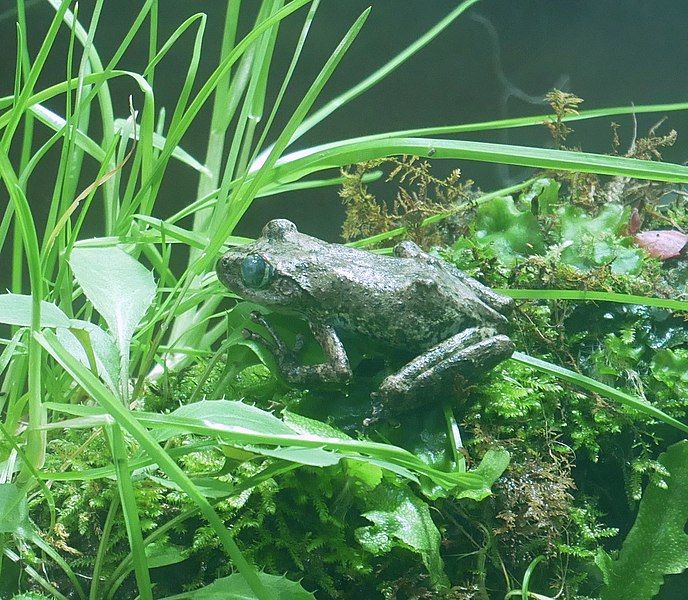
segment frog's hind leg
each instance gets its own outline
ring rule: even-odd
[[[402,258],[414,258],[435,266],[449,273],[465,285],[478,296],[479,299],[493,309],[502,314],[507,314],[513,309],[514,303],[513,299],[497,293],[469,276],[453,265],[447,262],[432,256],[424,251],[415,243],[407,240],[396,245],[393,250],[395,256]]]
[[[471,328],[457,334],[433,347],[408,363],[397,372],[387,377],[381,384],[376,398],[379,402],[378,412],[387,413],[402,412],[416,407],[440,393],[443,387],[451,385],[456,376],[471,379],[495,366],[513,354],[514,347],[510,339],[490,328]]]

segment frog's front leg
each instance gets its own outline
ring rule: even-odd
[[[401,412],[417,407],[421,402],[428,401],[442,392],[443,387],[451,389],[454,379],[458,376],[470,380],[492,368],[513,354],[514,346],[507,336],[499,334],[492,328],[470,328],[453,336],[431,348],[408,363],[397,372],[387,377],[382,383],[376,395],[377,404],[373,420],[381,414]]]
[[[333,384],[344,384],[351,379],[352,373],[346,353],[341,341],[332,327],[323,323],[309,322],[310,329],[323,350],[326,358],[326,362],[314,365],[301,365],[297,363],[296,356],[302,345],[303,339],[297,338],[296,349],[290,350],[272,327],[259,312],[252,312],[251,317],[252,321],[264,327],[270,336],[270,342],[256,333],[245,329],[244,336],[266,346],[275,357],[280,373],[287,383],[294,385]]]

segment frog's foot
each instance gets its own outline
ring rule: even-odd
[[[423,402],[431,401],[458,377],[470,380],[495,366],[513,354],[514,347],[510,339],[490,328],[471,328],[459,333],[435,346],[417,357],[383,381],[375,397],[377,414],[402,412],[416,407]]]
[[[297,355],[303,346],[302,336],[297,336],[296,342],[293,348],[289,348],[281,337],[261,313],[254,311],[249,316],[252,322],[264,328],[267,333],[267,336],[262,335],[247,328],[242,330],[243,337],[253,341],[267,349],[274,357],[281,373],[286,380],[289,381],[288,373],[295,368],[297,361]]]
[[[264,345],[276,356],[281,355],[288,356],[294,360],[298,354],[302,350],[304,343],[303,335],[298,334],[293,348],[290,349],[269,322],[264,317],[259,311],[252,311],[249,316],[252,322],[264,328],[267,332],[270,339],[264,337],[247,329],[243,329],[244,336]]]
[[[298,354],[304,345],[304,339],[302,335],[298,335],[294,347],[290,349],[272,327],[259,312],[255,311],[250,314],[251,320],[262,327],[268,332],[270,339],[265,338],[257,333],[246,330],[249,334],[251,339],[266,346],[276,359],[280,373],[287,383],[294,385],[330,384],[342,384],[348,382],[352,375],[347,356],[341,342],[332,327],[326,325],[311,323],[310,327],[314,336],[321,346],[326,357],[327,361],[323,363],[314,365],[299,365],[296,359]]]

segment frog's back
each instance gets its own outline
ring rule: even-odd
[[[333,244],[328,244],[304,235],[309,240],[299,240],[298,245],[306,272],[303,272],[299,282],[317,301],[310,317],[328,321],[340,330],[368,337],[375,342],[414,353],[430,347],[442,340],[469,327],[489,325],[500,329],[506,322],[505,317],[483,302],[477,294],[440,261],[428,262],[417,257],[393,257]]]

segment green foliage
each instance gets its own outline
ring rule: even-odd
[[[184,595],[188,600],[224,600],[228,598],[251,598],[251,589],[240,574],[235,574],[227,577],[219,578],[209,585]],[[314,600],[315,596],[305,591],[301,585],[284,577],[280,577],[260,572],[259,577],[266,588],[276,600]]]
[[[518,210],[512,197],[501,197],[493,200],[480,206],[477,211],[475,229],[475,238],[482,247],[491,247],[495,257],[503,264],[507,266],[514,266],[517,260],[533,254],[541,254],[544,250],[544,240],[536,219],[530,210]]]
[[[394,546],[400,544],[419,554],[430,574],[430,582],[433,587],[448,587],[449,583],[440,554],[440,534],[432,520],[428,505],[403,487],[379,486],[368,496],[369,509],[361,515],[375,525],[358,528],[356,532],[356,538],[363,547],[375,555],[390,552]]]
[[[4,483],[0,485],[0,534],[12,534],[23,536],[30,530],[30,526],[28,518],[28,506],[25,494],[13,483]]]
[[[565,92],[557,89],[553,89],[545,95],[545,99],[550,105],[554,113],[554,117],[548,119],[545,124],[550,130],[556,147],[561,148],[567,137],[573,130],[565,124],[565,118],[579,115],[578,107],[584,100],[569,92]]]
[[[683,441],[669,447],[667,451],[659,457],[659,461],[669,474],[665,486],[649,485],[643,495],[634,525],[626,537],[617,558],[600,553],[598,563],[603,572],[606,585],[602,593],[603,600],[647,600],[653,598],[659,591],[665,575],[683,572],[688,566],[688,537],[684,531],[688,520],[688,442]]]
[[[414,156],[401,156],[369,161],[344,168],[341,172],[343,179],[339,194],[346,209],[346,217],[342,227],[342,238],[348,241],[403,227],[408,238],[425,247],[445,242],[456,237],[456,232],[450,223],[444,222],[438,225],[429,225],[427,221],[447,212],[458,213],[470,210],[475,193],[472,181],[460,182],[461,172],[456,168],[444,179],[433,176],[431,163]],[[388,171],[385,181],[397,183],[398,190],[392,203],[383,202],[371,193],[364,180],[381,167]]]

